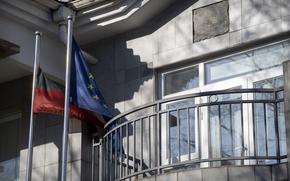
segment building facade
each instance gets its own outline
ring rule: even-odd
[[[0,52],[0,88],[0,180],[24,180],[25,176],[31,92],[32,70],[34,55],[34,31],[38,30],[42,31],[40,66],[51,78],[63,83],[65,62],[65,37],[66,31],[65,16],[74,15],[74,35],[84,52],[91,70],[109,107],[116,117],[106,126],[104,134],[97,133],[94,126],[78,120],[71,120],[70,125],[67,180],[194,180],[198,181],[217,180],[289,180],[287,154],[290,150],[286,145],[290,143],[288,125],[289,98],[290,36],[290,0],[190,0],[176,1],[172,0],[156,1],[151,0],[109,1],[72,1],[65,3],[55,1],[25,0],[1,0],[0,5]],[[62,117],[39,113],[36,117],[32,180],[59,180],[62,126]]]

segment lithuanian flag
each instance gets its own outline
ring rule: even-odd
[[[41,70],[42,69],[39,69],[37,79],[37,85],[35,91],[34,109],[34,113],[49,113],[59,115],[63,115],[64,113],[64,101],[65,99],[64,86],[47,78]],[[100,126],[104,126],[105,122],[96,116],[96,114],[90,111],[79,108],[76,106],[71,104],[70,107],[70,117],[85,121]]]

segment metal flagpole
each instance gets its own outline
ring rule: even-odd
[[[73,25],[72,16],[68,16],[67,21],[68,25],[67,40],[66,59],[66,68],[65,87],[65,94],[64,113],[63,133],[62,148],[62,154],[61,173],[61,181],[66,181],[66,177],[67,159],[67,155],[68,139],[69,119],[70,106],[69,108],[70,100],[69,102],[70,94],[70,80],[71,64],[72,44],[72,35]]]
[[[38,31],[36,31],[35,34],[35,53],[34,62],[33,79],[32,86],[31,105],[30,117],[29,136],[28,151],[26,165],[26,181],[30,181],[31,180],[32,166],[33,148],[34,121],[34,111],[33,113],[34,105],[34,101],[35,89],[37,81],[37,75],[39,66],[40,48],[40,43],[41,33]]]

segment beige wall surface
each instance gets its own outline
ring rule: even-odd
[[[1,166],[0,180],[12,179],[11,176],[17,178],[20,180],[25,180],[27,152],[28,144],[29,119],[30,111],[31,84],[32,78],[29,76],[20,79],[0,84],[0,136],[0,168]],[[47,114],[37,114],[35,119],[33,161],[32,180],[38,181],[45,180],[58,180],[60,173],[61,154],[63,121],[63,117]],[[91,151],[91,141],[89,128],[86,123],[74,119],[70,121],[69,146],[68,157],[67,180],[71,181],[88,180],[91,175],[89,173],[90,169]]]
[[[226,51],[235,48],[237,52],[240,46],[245,46],[250,45],[254,42],[290,31],[290,3],[286,0],[272,1],[268,0],[264,1],[256,0],[228,0],[228,7],[229,29],[226,33],[207,39],[193,43],[193,10],[197,9],[221,2],[221,0],[201,0],[197,1],[183,2],[178,1],[158,16],[140,28],[97,42],[86,45],[85,49],[99,59],[98,63],[92,67],[92,72],[94,73],[101,90],[109,104],[110,108],[117,114],[152,101],[155,99],[155,90],[154,75],[154,71],[169,65],[174,66],[188,61],[194,63],[195,60],[199,60],[208,55],[218,52]]]
[[[32,74],[33,60],[34,62],[35,39],[35,31],[40,30],[41,32],[40,28],[28,26],[11,18],[11,17],[0,14],[0,27],[2,27],[0,30],[0,38],[18,45],[20,48],[20,52],[7,58],[6,62],[7,61],[12,61],[14,65],[18,67],[27,71],[26,75]],[[40,45],[40,65],[43,70],[57,79],[64,80],[65,55],[65,45],[59,40],[57,36],[54,36],[45,32],[43,32]],[[1,71],[5,71],[3,63],[0,69]],[[5,76],[9,77],[9,72],[7,72]],[[17,74],[17,72],[10,72],[10,74]]]

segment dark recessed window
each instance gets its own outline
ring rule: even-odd
[[[166,73],[163,75],[164,77],[163,81],[164,89],[163,91],[164,95],[167,95],[183,91],[198,87],[199,85],[198,72],[198,68],[196,65],[195,67],[191,67],[189,68],[176,71],[172,72]]]

